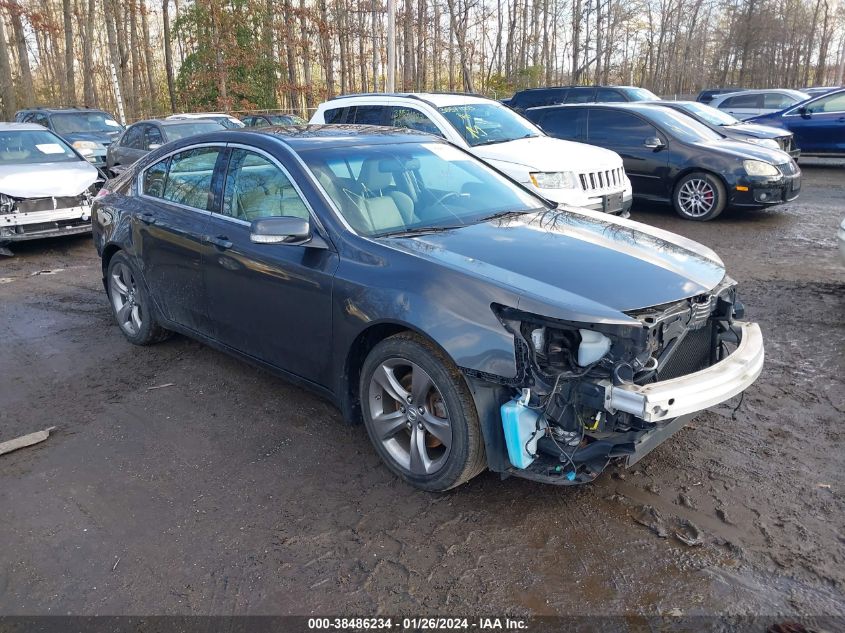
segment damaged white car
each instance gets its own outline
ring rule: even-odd
[[[91,231],[91,201],[104,180],[100,172],[58,136],[38,124],[2,123],[0,127],[0,252],[10,254],[5,247],[14,242]]]

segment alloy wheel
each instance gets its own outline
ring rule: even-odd
[[[117,321],[121,328],[130,336],[137,336],[141,329],[144,317],[144,311],[135,278],[128,266],[121,262],[113,267],[109,281],[110,293]]]
[[[418,365],[406,359],[392,358],[381,363],[372,375],[369,386],[369,410],[376,441],[380,442],[395,462],[404,469],[415,475],[433,475],[447,462],[453,438],[449,413],[442,395],[429,374]]]
[[[678,193],[678,202],[683,213],[691,217],[703,217],[710,213],[713,209],[716,203],[716,192],[710,183],[703,179],[693,178],[685,182],[681,187]]]

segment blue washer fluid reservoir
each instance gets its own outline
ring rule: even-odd
[[[521,398],[512,400],[503,404],[500,408],[509,460],[513,466],[522,469],[526,468],[534,461],[537,448],[537,442],[543,434],[546,424],[541,418],[541,411],[527,407],[528,394]]]

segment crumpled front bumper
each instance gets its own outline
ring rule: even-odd
[[[82,233],[91,230],[90,218],[91,214],[91,206],[84,204],[79,206],[61,209],[13,213],[0,215],[0,243],[16,242],[55,236]]]
[[[719,362],[703,370],[675,378],[644,385],[626,384],[619,385],[605,384],[605,408],[610,412],[621,411],[627,412],[647,422],[663,422],[700,411],[730,399],[748,388],[761,373],[764,362],[764,348],[762,334],[757,323],[734,322],[733,325],[739,336],[739,344],[734,352]]]

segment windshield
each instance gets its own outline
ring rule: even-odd
[[[680,107],[696,115],[702,119],[713,125],[725,126],[740,123],[738,119],[723,111],[704,104],[693,102],[682,103]]]
[[[546,207],[546,202],[522,189],[477,160],[455,147],[442,143],[404,143],[305,150],[301,156],[348,223],[360,235],[379,236],[410,231],[423,231],[465,226],[502,213],[521,212]]]
[[[285,126],[290,125],[299,125],[306,124],[306,121],[296,115],[268,115],[267,117],[272,124]]]
[[[522,138],[542,136],[542,132],[527,120],[510,109],[498,103],[478,103],[439,107],[439,110],[470,146],[474,146],[504,142]]]
[[[668,108],[656,107],[650,107],[649,117],[656,123],[661,126],[669,133],[682,141],[691,142],[713,141],[722,139],[725,137],[688,116]]]
[[[625,91],[631,100],[636,101],[645,101],[660,100],[661,98],[649,90],[642,88],[627,88]]]
[[[51,163],[78,161],[82,160],[63,140],[48,130],[21,130],[19,131],[0,131],[0,164],[5,165]]]
[[[92,132],[119,132],[124,128],[108,114],[104,112],[96,111],[85,111],[81,112],[58,113],[51,115],[52,127],[59,134],[68,134]]]
[[[214,121],[200,121],[202,122],[183,123],[167,125],[164,127],[168,141],[172,141],[204,133],[208,133],[225,129],[223,125]]]

